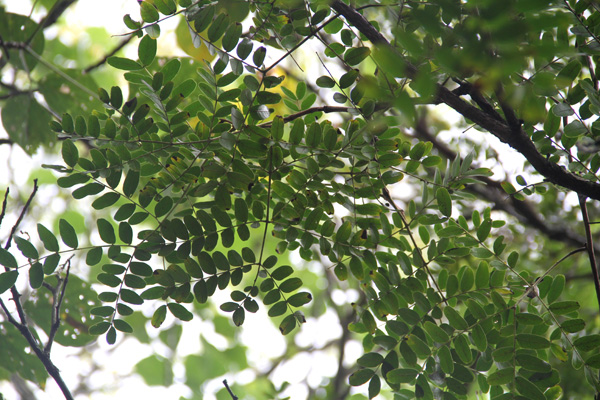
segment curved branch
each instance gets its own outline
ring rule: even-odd
[[[464,117],[485,129],[502,141],[522,154],[533,167],[550,182],[558,185],[590,198],[600,200],[600,184],[589,181],[568,171],[563,167],[550,161],[543,155],[539,153],[535,145],[519,126],[518,129],[513,129],[503,120],[498,120],[495,116],[476,107],[466,102],[457,95],[445,87],[438,85],[437,90],[438,101],[445,103]],[[334,0],[330,7],[343,16],[373,43],[385,46],[389,50],[395,52],[397,51],[381,33],[361,14],[353,8],[339,0]],[[408,78],[413,78],[417,72],[417,68],[406,61],[405,73]]]
[[[484,183],[483,185],[470,185],[465,188],[485,201],[493,204],[494,209],[503,211],[518,219],[522,223],[527,225],[545,235],[550,239],[570,244],[579,247],[586,245],[586,239],[571,229],[567,226],[560,226],[549,225],[535,209],[532,203],[527,200],[518,200],[513,196],[507,196],[501,185],[501,183],[488,177],[479,177],[478,179]],[[422,119],[417,122],[415,129],[415,135],[423,140],[430,141],[440,154],[448,159],[452,160],[459,155],[437,139],[437,137],[430,133],[424,124],[424,120]],[[595,243],[594,246],[595,251],[600,253],[600,244]]]

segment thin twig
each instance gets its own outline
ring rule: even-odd
[[[1,225],[6,212],[7,202],[8,197],[9,193],[9,188],[7,188],[5,193],[4,198],[2,205],[2,210],[0,214],[0,227]]]
[[[11,246],[12,239],[19,226],[33,199],[39,187],[38,184],[38,180],[34,178],[34,186],[32,191],[17,220],[13,226],[7,242],[4,248],[7,251]]]
[[[82,73],[87,74],[107,62],[107,59],[114,55],[126,45],[131,41],[134,36],[133,34],[121,40],[121,42],[110,52],[105,55],[102,59],[95,63],[83,69]]]
[[[73,255],[65,262],[66,270],[64,279],[57,278],[58,280],[56,288],[53,288],[53,300],[54,302],[53,306],[51,319],[52,319],[51,327],[48,340],[46,345],[44,348],[44,352],[49,355],[51,351],[51,348],[60,325],[61,320],[60,315],[60,309],[63,301],[70,272],[71,260],[74,255]],[[60,292],[57,300],[57,294],[60,289]]]
[[[543,275],[539,277],[529,286],[524,294],[521,299],[525,297],[533,298],[538,296],[538,289],[537,287],[540,282],[554,270],[557,266],[570,257],[576,254],[587,250],[587,247],[581,247],[571,251],[553,264],[553,265],[546,270]]]
[[[587,241],[586,246],[588,255],[590,262],[590,266],[592,270],[594,285],[597,297],[598,304],[600,308],[600,279],[597,266],[592,237],[586,203],[587,198],[583,195],[579,195],[579,202],[582,214],[582,217],[586,234],[586,239]]]
[[[384,186],[382,190],[382,198],[388,202],[389,202],[392,207],[400,218],[407,231],[407,233],[411,241],[423,264],[423,267],[430,278],[437,291],[445,303],[448,304],[446,299],[442,291],[430,270],[428,264],[423,255],[418,245],[410,228],[410,224],[407,219],[403,210],[397,206],[395,202],[392,198],[386,186]]]
[[[283,55],[276,61],[268,67],[260,71],[265,74],[276,66],[289,55],[299,48],[306,42],[314,36],[326,26],[330,23],[339,18],[339,14],[337,14],[332,17],[313,30],[311,30],[310,34],[304,38],[298,43],[291,48],[287,50],[285,54]]]
[[[232,398],[234,400],[238,400],[238,397],[234,395],[234,394],[230,388],[228,384],[226,378],[225,380],[224,378],[223,383],[226,389]]]
[[[0,95],[0,100],[4,100],[10,98],[14,96],[25,95],[29,95],[39,91],[39,89],[35,88],[34,89],[22,90],[18,88],[14,85],[8,84],[4,82],[0,81],[0,87],[1,87],[8,90],[8,94]]]

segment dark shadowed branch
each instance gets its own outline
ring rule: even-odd
[[[528,200],[519,200],[513,196],[507,195],[499,182],[488,177],[481,177],[477,178],[484,184],[480,185],[469,185],[466,189],[480,198],[492,204],[494,209],[503,211],[518,219],[522,223],[532,228],[537,230],[551,239],[579,247],[586,245],[586,239],[582,236],[571,229],[568,226],[548,224],[540,214],[536,210],[534,205]],[[414,132],[416,136],[422,140],[431,142],[440,154],[450,160],[454,160],[459,155],[445,144],[440,141],[435,135],[431,133],[425,123],[425,118],[420,118],[416,125]],[[594,244],[595,251],[600,253],[600,244]]]
[[[226,379],[222,381],[225,387],[232,399],[233,400],[238,400],[238,397],[235,395],[234,394],[230,388]]]
[[[521,153],[539,173],[545,177],[548,181],[590,198],[600,200],[600,184],[585,179],[568,171],[563,167],[551,161],[539,152],[535,145],[519,126],[518,129],[514,129],[503,119],[498,119],[497,111],[492,113],[474,106],[464,100],[459,95],[441,85],[437,85],[437,97],[438,101],[446,104],[467,119],[482,127],[502,141]],[[374,44],[384,46],[388,51],[398,52],[381,33],[361,14],[355,9],[339,0],[331,2],[331,8],[344,17]],[[417,67],[405,61],[405,73],[407,78],[415,78],[417,71]]]

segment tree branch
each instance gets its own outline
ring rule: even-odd
[[[1,46],[6,49],[25,49],[27,46],[27,44],[23,42],[6,41],[1,41],[1,38],[0,40]]]
[[[8,90],[8,94],[0,95],[0,100],[4,100],[14,96],[23,95],[29,95],[33,93],[38,91],[39,89],[35,88],[37,89],[22,90],[13,85],[5,83],[1,81],[0,82],[0,86]]]
[[[9,193],[9,188],[7,188],[5,192],[4,198],[2,204],[2,209],[0,213],[0,226],[6,213],[7,202]]]
[[[468,185],[466,189],[486,201],[493,204],[494,209],[503,211],[518,219],[521,223],[525,224],[537,230],[551,239],[579,247],[586,245],[586,239],[566,226],[551,226],[543,219],[535,209],[531,202],[527,200],[518,200],[513,196],[508,196],[502,188],[501,183],[488,177],[479,177],[478,179],[482,181],[483,185]],[[415,134],[423,140],[430,141],[440,154],[453,161],[459,155],[443,143],[439,141],[435,135],[431,134],[424,124],[424,119],[420,119],[415,126]],[[600,244],[594,244],[595,251],[600,252]]]
[[[62,378],[58,369],[53,363],[48,355],[41,348],[34,337],[29,327],[24,323],[20,323],[14,319],[1,298],[0,301],[0,307],[4,312],[9,322],[18,329],[22,336],[25,338],[36,355],[40,360],[49,374],[55,381],[61,390],[66,400],[73,400],[73,397]],[[19,299],[13,297],[13,301],[21,307]]]
[[[39,187],[38,184],[38,180],[34,178],[34,186],[32,191],[18,218],[11,230],[9,237],[5,246],[4,247],[5,250],[8,250],[11,246],[12,239],[30,205]]]
[[[588,215],[586,201],[587,199],[583,196],[579,194],[579,202],[586,234],[587,244],[586,243],[587,251],[593,276],[594,285],[597,297],[598,305],[600,308],[600,280],[597,263],[596,261],[592,235],[591,233],[589,217]]]
[[[520,127],[518,131],[513,129],[504,121],[498,120],[492,115],[462,100],[459,96],[443,86],[437,85],[437,96],[438,100],[448,105],[464,117],[485,129],[502,141],[522,154],[539,173],[545,177],[548,181],[590,198],[600,200],[600,184],[594,183],[569,172],[563,167],[548,160],[544,155],[540,154],[531,139],[524,133]],[[361,14],[353,8],[339,0],[334,0],[330,7],[343,16],[374,44],[383,46],[390,51],[395,52],[397,51],[382,34]],[[414,78],[417,72],[417,68],[406,61],[405,71],[407,78]]]
[[[66,270],[64,279],[58,278],[57,287],[52,289],[53,295],[53,303],[51,321],[51,328],[48,336],[48,340],[44,349],[45,354],[50,354],[52,345],[54,341],[57,332],[60,326],[60,310],[65,294],[69,276],[71,258],[75,255],[73,255],[65,262]]]
[[[20,300],[21,295],[14,285],[11,289],[12,299],[16,308],[19,321],[15,319],[0,297],[0,307],[4,312],[9,323],[16,327],[24,338],[26,339],[30,347],[44,366],[49,375],[53,378],[61,390],[66,400],[72,400],[73,397],[65,383],[58,369],[51,360],[49,354],[44,351],[32,332],[32,330],[28,325],[26,316]],[[34,181],[34,187],[17,220],[13,226],[4,249],[7,250],[11,247],[12,239],[31,203],[38,189],[37,178]],[[7,191],[3,205],[3,209],[0,215],[0,220],[4,217],[6,206]],[[6,266],[4,270],[9,270]]]
[[[44,29],[49,26],[55,23],[58,19],[70,5],[74,3],[77,0],[62,0],[56,2],[49,11],[47,15],[43,18],[37,26],[35,30],[29,37],[24,44],[26,45],[30,44],[37,34]]]
[[[485,98],[477,87],[470,82],[460,80],[455,78],[453,79],[459,86],[459,90],[452,90],[453,93],[459,96],[463,95],[468,94],[479,107],[482,110],[489,114],[498,121],[503,122],[503,118]]]
[[[223,382],[224,385],[229,394],[232,398],[232,400],[238,400],[238,397],[234,395],[234,394],[230,388],[228,384],[226,379],[224,379]]]
[[[71,4],[75,3],[76,0],[63,0],[56,3],[55,4],[43,20],[41,24],[45,28],[55,23],[58,19]]]
[[[289,115],[283,118],[285,123],[286,123],[302,117],[309,114],[317,112],[331,113],[336,112],[349,112],[354,109],[353,107],[337,106],[317,106],[319,107],[314,107],[303,110],[297,113]],[[263,128],[270,128],[273,122],[268,122],[263,124],[257,125]]]

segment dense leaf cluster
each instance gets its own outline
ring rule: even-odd
[[[82,320],[60,331],[57,342],[77,346],[105,333],[108,343],[115,343],[118,331],[130,334],[134,329],[128,319],[142,303],[153,306],[152,326],[159,328],[170,314],[182,321],[192,320],[194,304],[204,304],[219,290],[228,290],[230,299],[219,306],[239,326],[263,305],[285,335],[306,321],[301,309],[313,299],[296,268],[279,259],[293,250],[305,261],[318,260],[362,293],[348,329],[362,337],[364,352],[348,382],[353,386],[367,385],[369,399],[378,395],[384,382],[398,398],[466,398],[474,392],[489,393],[490,398],[559,399],[563,393],[565,367],[580,371],[596,393],[600,390],[597,324],[589,324],[579,298],[565,297],[566,277],[554,268],[584,248],[534,266],[537,255],[510,240],[521,234],[504,222],[516,216],[545,233],[541,222],[521,211],[531,195],[541,205],[555,201],[558,186],[578,192],[584,210],[586,197],[597,199],[600,156],[595,148],[600,110],[596,72],[600,13],[588,1],[406,1],[390,4],[279,1],[236,4],[225,2],[156,0],[141,3],[141,22],[126,16],[125,23],[139,39],[137,60],[113,55],[107,64],[124,72],[128,95],[118,86],[97,91],[101,106],[64,114],[50,125],[62,141],[63,166],[49,166],[62,174],[57,185],[71,190],[75,199],[91,198],[91,208],[107,212],[95,221],[99,242],[81,247],[75,228],[62,218],[56,232],[38,224],[38,236],[46,252],[40,253],[29,238],[14,236],[15,244],[29,264],[20,267],[11,252],[0,249],[0,293],[12,288],[19,274],[28,273],[31,290],[58,285],[57,268],[70,251],[86,251],[85,259],[102,288],[96,299],[85,281],[69,281],[87,301],[63,306],[77,309]],[[477,165],[479,145],[461,159],[433,138],[417,141],[425,105],[446,104],[523,154],[545,181],[529,186],[524,176],[500,184],[514,207],[486,195],[481,183],[492,187],[491,170]],[[205,61],[156,57],[161,20],[180,14],[194,49],[208,48]],[[289,84],[285,63],[295,63],[294,52],[316,38],[323,42],[326,75]],[[37,323],[47,314],[33,302],[25,307]],[[398,193],[408,187],[421,187],[411,200]],[[330,73],[327,64],[336,62],[344,69],[340,74]],[[343,123],[326,119],[330,112],[340,113]],[[502,217],[480,199],[510,213]],[[320,104],[329,95],[342,107]],[[594,257],[591,235],[583,243]],[[242,22],[250,19],[253,27],[244,32]],[[30,47],[39,53],[43,42]],[[21,372],[28,380],[35,371]]]

